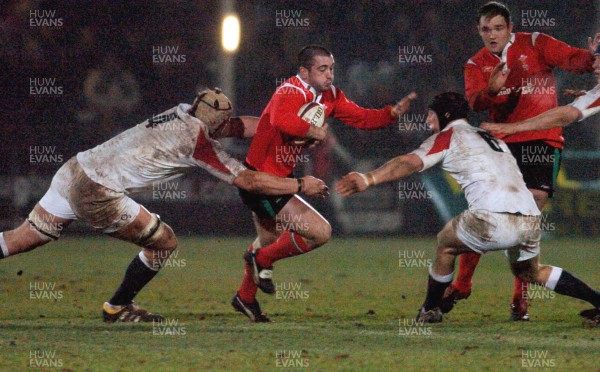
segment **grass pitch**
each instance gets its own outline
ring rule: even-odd
[[[253,324],[230,307],[229,302],[241,279],[243,250],[252,242],[250,238],[180,238],[180,250],[159,276],[135,298],[139,304],[168,318],[164,324],[104,324],[100,317],[102,303],[108,300],[120,282],[126,266],[139,250],[134,246],[104,237],[92,238],[67,238],[32,252],[0,262],[0,277],[3,305],[0,311],[1,370],[22,370],[28,367],[59,368],[66,370],[275,370],[283,368],[318,370],[460,370],[489,371],[549,368],[557,370],[598,370],[600,363],[600,329],[585,329],[577,314],[590,305],[538,288],[532,288],[531,322],[514,324],[507,320],[513,280],[502,252],[491,253],[483,258],[476,274],[472,297],[458,304],[441,325],[416,324],[413,319],[425,295],[428,260],[433,258],[434,238],[412,239],[334,239],[327,245],[307,255],[277,262],[274,275],[279,291],[277,296],[258,295],[261,306],[274,322],[269,324]],[[600,241],[590,239],[561,239],[543,241],[542,262],[562,266],[595,287],[599,287]]]

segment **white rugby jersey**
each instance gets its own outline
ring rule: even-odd
[[[494,137],[486,131],[472,126],[462,118],[452,122],[442,131],[426,139],[419,148],[412,152],[421,158],[424,164],[423,171],[442,161],[442,168],[449,173],[460,185],[465,194],[470,210],[486,210],[494,212],[520,213],[524,215],[540,215],[531,192],[527,189],[515,159],[504,142]]]
[[[582,121],[595,114],[600,112],[600,83],[591,90],[587,91],[585,95],[577,97],[570,105],[574,106],[581,111],[583,116],[579,121]]]
[[[77,159],[86,174],[95,182],[115,191],[129,193],[151,189],[154,182],[166,181],[180,176],[195,167],[200,167],[222,180],[231,184],[237,175],[247,168],[226,153],[219,142],[209,137],[209,129],[202,121],[187,113],[191,106],[187,104],[180,104],[129,129],[109,140],[91,149],[77,154]]]

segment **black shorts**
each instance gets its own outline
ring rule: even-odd
[[[284,207],[295,194],[277,195],[266,195],[253,193],[239,188],[239,194],[244,204],[260,218],[265,219],[274,218]],[[256,171],[256,169],[245,162],[243,163],[248,169]],[[290,174],[288,178],[293,177]]]
[[[555,190],[556,181],[560,167],[562,150],[552,146],[541,140],[536,140],[532,141],[507,143],[508,147],[515,158],[528,188],[547,192],[551,198]]]

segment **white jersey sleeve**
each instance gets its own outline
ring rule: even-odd
[[[154,183],[163,182],[178,177],[195,167],[201,167],[225,182],[232,183],[236,176],[246,168],[242,164],[225,153],[219,143],[208,136],[208,127],[198,119],[188,114],[189,105],[182,104],[149,119],[123,132],[110,140],[91,149],[77,154],[77,159],[84,171],[93,181],[113,190],[121,192],[134,192],[152,189]]]
[[[582,121],[599,112],[600,112],[600,83],[592,89],[586,92],[586,94],[582,96],[576,98],[570,105],[577,108],[582,114],[582,118],[578,121]]]
[[[225,152],[221,144],[209,136],[207,128],[200,130],[193,153],[193,158],[196,164],[218,178],[232,185],[234,179],[246,168],[236,159],[232,158],[229,154]]]
[[[527,188],[515,159],[504,142],[495,138],[486,131],[473,127],[463,119],[452,122],[441,132],[428,138],[418,149],[412,152],[421,158],[426,169],[438,163],[442,162],[442,168],[450,174],[461,186],[465,194],[470,210],[485,210],[496,212],[520,213],[524,215],[536,215],[540,214],[531,193]]]
[[[452,130],[448,131],[446,130],[431,136],[422,143],[420,147],[412,152],[410,153],[417,155],[423,162],[424,166],[421,172],[435,165],[444,159],[444,157],[448,154]]]

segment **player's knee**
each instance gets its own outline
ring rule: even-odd
[[[172,251],[176,249],[178,245],[178,240],[174,232],[170,226],[165,223],[163,223],[164,227],[164,230],[161,244],[160,245],[163,250],[165,250]]]
[[[43,244],[54,240],[58,240],[64,227],[62,223],[56,221],[56,218],[52,215],[36,207],[30,213],[26,221],[28,225],[28,230],[35,232],[39,238],[38,240]]]
[[[439,247],[446,246],[450,243],[451,239],[451,235],[453,235],[452,231],[453,227],[452,227],[449,222],[437,235],[437,242]]]
[[[328,221],[323,221],[319,226],[319,231],[317,235],[316,233],[315,239],[313,239],[316,246],[321,246],[325,244],[330,240],[332,232],[332,230],[331,226]]]
[[[138,245],[151,250],[172,251],[176,249],[178,242],[174,232],[170,226],[160,220],[159,216],[153,214],[152,221],[143,229],[135,240],[134,243]]]
[[[457,255],[457,251],[456,248],[449,246],[441,244],[438,244],[437,250],[437,254],[438,256],[451,255]]]
[[[537,282],[538,270],[537,266],[532,265],[526,261],[520,261],[522,262],[517,262],[511,265],[511,270],[513,275],[526,282],[533,283]]]

